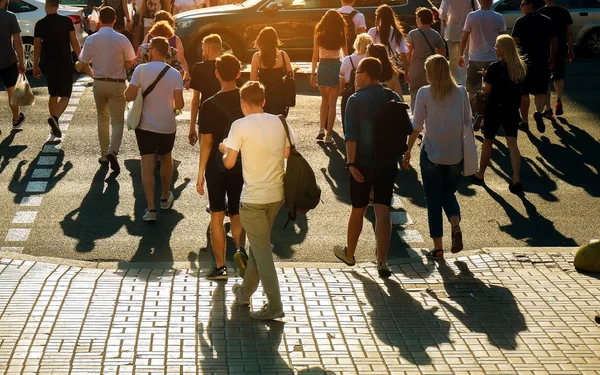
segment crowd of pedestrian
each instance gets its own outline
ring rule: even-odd
[[[502,16],[491,10],[492,0],[442,1],[441,15],[446,28],[445,39],[431,27],[434,20],[431,9],[416,9],[416,28],[406,34],[388,4],[377,8],[374,27],[366,31],[365,17],[353,7],[353,0],[342,0],[342,8],[328,10],[315,28],[310,83],[319,89],[321,100],[317,139],[332,146],[337,102],[340,93],[351,203],[346,245],[334,248],[334,255],[349,266],[356,264],[354,256],[368,206],[374,206],[377,271],[382,278],[392,275],[386,260],[391,236],[390,208],[399,165],[410,169],[411,153],[418,138],[422,137],[419,160],[433,248],[426,256],[435,259],[443,259],[443,212],[449,220],[453,254],[462,250],[461,212],[456,193],[461,177],[471,175],[474,182],[483,183],[497,133],[505,132],[513,173],[510,192],[521,195],[520,154],[517,144],[518,129],[528,130],[529,95],[534,95],[535,111],[533,115],[539,133],[545,130],[543,118],[553,116],[548,85],[551,78],[557,93],[556,115],[563,114],[561,98],[564,89],[565,63],[573,60],[572,20],[567,12],[550,0],[544,8],[542,0],[522,0],[521,9],[524,15],[516,21],[512,37],[507,35]],[[294,80],[293,67],[274,27],[265,27],[255,40],[249,81],[242,85],[239,59],[231,54],[222,55],[222,39],[215,33],[202,39],[202,61],[189,68],[170,13],[214,5],[201,0],[140,0],[138,21],[133,21],[125,0],[105,1],[99,11],[99,28],[80,49],[70,18],[57,15],[59,0],[46,0],[46,17],[35,24],[34,78],[47,77],[49,97],[49,126],[54,137],[62,137],[59,121],[72,93],[72,50],[79,56],[78,70],[93,77],[93,94],[97,112],[99,164],[109,165],[116,175],[120,170],[118,156],[124,131],[126,102],[143,102],[139,122],[126,124],[134,129],[142,165],[142,182],[147,204],[143,219],[146,223],[158,221],[154,169],[160,161],[160,210],[170,210],[175,196],[170,190],[173,173],[172,153],[176,135],[176,112],[184,107],[183,89],[193,89],[188,139],[190,145],[200,144],[196,191],[201,195],[208,194],[211,240],[216,265],[207,273],[207,279],[224,280],[228,278],[225,255],[226,236],[222,225],[228,215],[236,251],[234,258],[244,282],[232,286],[237,302],[247,304],[261,282],[269,303],[251,315],[258,319],[275,319],[284,315],[269,235],[284,198],[285,161],[297,140],[285,119],[291,106],[285,80]],[[11,101],[19,74],[25,74],[23,49],[16,17],[5,9],[7,0],[0,0],[0,79],[7,88],[14,130],[20,128],[26,118]],[[471,171],[474,159],[468,155],[465,133],[472,134],[482,124],[485,138],[478,167]],[[137,46],[122,31],[143,30]],[[412,122],[401,86],[408,82]],[[473,114],[474,100],[487,102],[481,112]],[[387,123],[397,123],[403,129],[390,132]]]

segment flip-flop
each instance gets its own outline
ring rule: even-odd
[[[429,250],[426,254],[426,256],[428,259],[439,260],[444,259],[444,250],[442,249],[435,249],[430,251]]]

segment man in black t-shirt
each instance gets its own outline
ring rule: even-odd
[[[556,5],[555,0],[546,0],[546,6],[539,10],[540,13],[550,18],[554,24],[558,44],[557,46],[556,61],[552,72],[551,79],[553,82],[557,97],[555,108],[558,116],[563,115],[563,110],[561,98],[564,90],[564,81],[566,74],[566,62],[572,62],[574,58],[572,25],[573,21],[569,11],[566,8]],[[553,113],[551,103],[551,92],[549,87],[548,89],[546,103],[546,109],[543,115],[548,118],[553,118]]]
[[[210,207],[211,221],[210,228],[211,242],[216,264],[207,275],[207,279],[216,280],[224,280],[228,278],[225,262],[226,238],[223,228],[226,209],[230,218],[232,236],[237,249],[234,259],[240,270],[240,276],[244,277],[247,260],[247,256],[244,249],[245,241],[245,233],[242,227],[239,214],[239,203],[243,185],[241,162],[228,171],[224,166],[222,155],[218,149],[218,145],[226,138],[233,122],[238,119],[243,117],[241,106],[239,90],[236,86],[236,81],[240,76],[240,62],[235,56],[226,54],[216,61],[216,75],[221,87],[220,91],[202,103],[199,116],[199,131],[201,135],[200,148],[200,157],[197,186],[197,190],[200,195],[204,195],[204,179],[206,179]],[[226,195],[228,200],[226,206]]]
[[[516,20],[513,30],[512,36],[526,59],[527,67],[527,75],[524,83],[521,110],[522,121],[521,128],[528,131],[529,95],[534,95],[536,111],[534,117],[539,133],[546,132],[542,114],[546,100],[547,88],[550,72],[554,66],[555,62],[557,42],[555,30],[551,20],[537,11],[544,5],[543,0],[522,0],[521,11],[525,15]]]
[[[49,97],[49,110],[50,116],[47,120],[55,137],[60,138],[62,134],[58,124],[59,118],[67,107],[72,91],[73,63],[71,49],[78,55],[80,54],[80,46],[77,40],[73,23],[69,17],[58,15],[59,0],[46,0],[45,5],[46,16],[36,23],[34,31],[34,51],[33,74],[35,78],[40,78],[44,74],[47,78]]]

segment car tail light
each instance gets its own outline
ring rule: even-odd
[[[68,17],[70,17],[74,25],[80,24],[81,22],[81,17],[77,15],[71,15]]]

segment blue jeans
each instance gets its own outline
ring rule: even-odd
[[[426,200],[430,235],[431,238],[438,238],[443,236],[443,229],[442,208],[448,218],[455,216],[460,216],[460,208],[455,193],[462,175],[462,166],[463,162],[453,165],[445,165],[435,164],[430,161],[424,148],[420,155],[420,164],[424,191]]]

